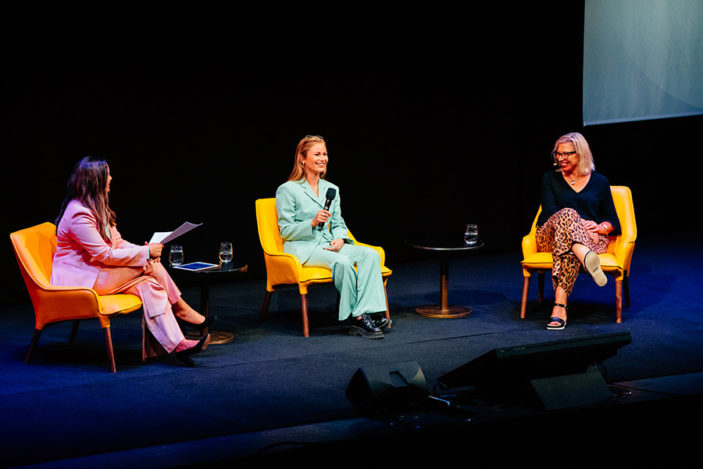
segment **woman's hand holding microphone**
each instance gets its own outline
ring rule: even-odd
[[[311,223],[313,228],[317,228],[321,222],[324,225],[332,215],[329,211],[323,209],[323,210],[318,211],[316,215],[313,219]],[[338,238],[330,242],[328,246],[324,248],[331,251],[338,252],[342,248],[344,244],[344,240]]]

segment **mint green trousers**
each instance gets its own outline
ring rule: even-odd
[[[380,257],[375,250],[367,247],[350,244],[345,244],[337,253],[325,249],[321,246],[315,249],[309,259],[305,262],[306,266],[326,267],[330,268],[335,286],[340,295],[339,320],[343,321],[351,316],[357,317],[365,313],[385,312],[386,308],[385,290],[381,273]]]

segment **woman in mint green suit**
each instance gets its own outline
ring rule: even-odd
[[[284,252],[295,255],[305,266],[323,266],[331,269],[334,283],[340,295],[339,321],[351,320],[350,333],[370,338],[383,338],[382,329],[388,326],[389,322],[382,313],[386,310],[385,292],[381,272],[380,258],[375,250],[364,246],[356,246],[348,236],[348,231],[341,214],[339,187],[325,180],[328,157],[325,140],[318,136],[305,136],[297,146],[293,170],[287,181],[276,190],[276,202],[279,229],[284,243]],[[328,188],[334,189],[336,193],[328,210],[324,210]],[[321,222],[324,228],[317,229]]]

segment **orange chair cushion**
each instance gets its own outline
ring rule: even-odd
[[[105,295],[99,296],[99,299],[102,304],[102,311],[99,313],[103,315],[127,314],[141,308],[142,304],[141,300],[136,295],[130,294],[116,294],[112,295]]]
[[[522,263],[523,267],[533,270],[548,270],[552,269],[553,261],[552,253],[546,252],[537,252],[526,256]],[[610,253],[606,253],[598,255],[601,263],[601,267],[603,271],[616,271],[623,270],[623,267],[619,265],[614,255]]]

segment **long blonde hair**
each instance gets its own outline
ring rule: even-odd
[[[310,148],[314,145],[320,143],[326,144],[325,140],[321,136],[313,135],[308,135],[299,141],[296,149],[293,168],[288,178],[288,181],[299,181],[305,177],[305,172],[303,163],[300,157],[305,157]],[[319,176],[324,179],[326,173],[326,170]]]
[[[578,162],[577,169],[579,176],[586,175],[595,170],[595,166],[592,154],[588,143],[583,135],[577,132],[571,132],[559,137],[556,141],[552,153],[553,159],[559,145],[565,143],[572,143],[578,156]],[[556,159],[553,160],[556,164]]]

